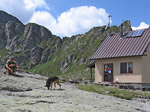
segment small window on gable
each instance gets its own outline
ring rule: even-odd
[[[133,73],[133,63],[131,62],[127,63],[120,63],[120,71],[121,75],[123,73]]]

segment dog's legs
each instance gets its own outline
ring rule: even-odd
[[[54,82],[54,90],[56,87],[56,82]]]
[[[51,81],[51,85],[50,86],[52,90],[53,83]]]
[[[60,80],[56,80],[56,82],[60,87],[61,90],[61,85],[59,81]]]

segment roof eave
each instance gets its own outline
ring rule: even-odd
[[[90,58],[90,60],[95,60],[106,59],[119,58],[134,57],[144,56],[148,56],[143,54],[141,55],[136,55],[128,56],[124,56],[112,57],[100,58]]]

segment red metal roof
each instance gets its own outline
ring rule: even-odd
[[[143,33],[140,37],[120,37],[120,33],[117,33],[111,36],[108,36],[97,50],[91,58],[92,59],[98,59],[109,58],[120,57],[135,56],[139,56],[143,55],[146,49],[150,43],[150,29],[145,29]]]

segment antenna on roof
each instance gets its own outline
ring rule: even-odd
[[[111,17],[113,16],[109,15],[108,16],[108,24],[107,29],[110,28]]]

